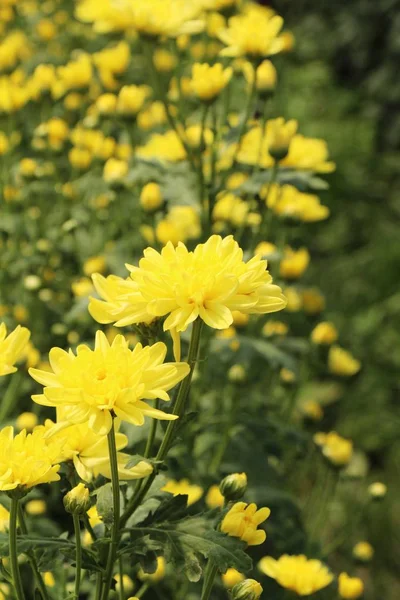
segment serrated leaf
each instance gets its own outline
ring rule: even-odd
[[[174,496],[170,494],[166,493],[165,497],[154,512],[150,513],[147,517],[140,525],[145,526],[168,521],[173,522],[181,518],[187,507],[188,496],[181,494]]]

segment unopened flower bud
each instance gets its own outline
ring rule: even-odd
[[[163,200],[160,188],[158,184],[154,182],[150,182],[144,186],[141,192],[140,197],[140,203],[143,209],[147,212],[152,212],[158,209],[162,204]]]
[[[247,477],[246,473],[234,473],[227,476],[221,481],[220,486],[220,490],[222,494],[227,501],[236,501],[243,497],[246,491],[247,487]]]
[[[255,580],[251,579],[246,579],[233,587],[232,591],[232,600],[258,600],[262,593],[263,589],[259,582]]]
[[[371,497],[375,500],[379,500],[381,499],[386,495],[387,491],[387,487],[384,483],[380,482],[373,482],[375,483],[370,484],[368,488],[368,492]]]
[[[242,365],[238,364],[235,364],[229,369],[228,374],[228,378],[230,382],[235,383],[244,383],[246,380],[246,373],[245,369]]]
[[[63,500],[64,506],[67,512],[80,515],[86,513],[89,509],[91,505],[89,497],[89,491],[82,482],[80,483],[72,489],[64,496]]]

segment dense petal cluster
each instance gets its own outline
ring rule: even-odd
[[[214,100],[228,84],[232,76],[233,71],[232,68],[228,68],[224,69],[221,63],[216,63],[211,66],[207,63],[195,63],[192,68],[192,73],[191,86],[194,93],[198,98],[206,102],[210,102]]]
[[[169,400],[168,391],[188,374],[189,366],[185,363],[163,363],[168,348],[162,342],[145,347],[138,343],[131,351],[127,340],[121,335],[116,336],[111,346],[103,332],[97,331],[94,351],[85,345],[78,346],[76,355],[71,351],[67,352],[59,348],[54,348],[50,351],[49,358],[53,372],[30,369],[31,376],[45,387],[43,394],[32,396],[34,401],[45,406],[61,407],[65,409],[64,416],[66,422],[78,424],[88,422],[90,428],[100,435],[106,435],[111,429],[113,415],[135,425],[143,425],[145,415],[158,419],[172,420],[176,417],[148,405],[143,399],[151,400],[156,399]]]
[[[260,545],[266,540],[266,532],[263,530],[258,530],[257,527],[269,518],[271,512],[269,508],[265,507],[257,510],[257,505],[253,503],[247,504],[244,502],[236,502],[224,517],[221,526],[221,531],[231,536],[239,538],[249,545]]]
[[[278,560],[268,556],[261,559],[258,566],[262,573],[274,579],[283,587],[296,593],[300,596],[306,596],[316,592],[328,586],[333,580],[333,576],[325,565],[321,561],[314,559],[308,559],[303,555],[290,556],[285,554],[281,556]]]
[[[0,491],[8,491],[16,489],[27,490],[34,486],[60,480],[58,473],[59,467],[58,461],[60,453],[60,445],[46,440],[43,431],[39,430],[29,434],[24,429],[14,437],[13,427],[9,426],[0,431]]]
[[[14,366],[16,362],[23,358],[30,335],[29,329],[19,326],[7,336],[7,329],[5,324],[1,322],[0,327],[0,377],[17,371],[16,367]]]
[[[262,314],[278,311],[285,307],[286,301],[279,287],[272,284],[272,277],[266,269],[266,263],[257,255],[247,262],[243,261],[243,252],[231,235],[225,238],[214,235],[204,244],[199,244],[192,253],[180,242],[176,248],[170,243],[165,246],[160,253],[151,248],[146,249],[138,267],[128,265],[133,283],[131,298],[136,297],[133,303],[128,294],[111,301],[98,289],[105,301],[91,301],[89,309],[93,317],[101,322],[112,322],[112,316],[118,326],[141,322],[144,315],[156,317],[167,317],[164,323],[164,330],[185,331],[190,324],[199,317],[209,326],[216,329],[227,329],[233,322],[232,311]]]
[[[76,471],[81,479],[88,482],[98,475],[111,479],[111,475],[107,437],[96,433],[86,423],[64,426],[64,418],[68,416],[68,411],[58,409],[57,414],[60,425],[47,420],[42,427],[53,442],[59,442],[61,446],[60,462],[72,461]],[[126,435],[117,431],[115,432],[119,480],[125,480],[140,479],[150,474],[153,469],[151,465],[145,461],[140,461],[132,467],[126,466],[130,459],[130,455],[119,451],[128,445],[128,440]],[[115,430],[119,424],[115,422]]]
[[[329,215],[329,211],[328,207],[321,205],[320,200],[317,195],[301,192],[291,185],[286,185],[280,186],[276,184],[272,184],[271,186],[267,185],[261,190],[261,197],[265,197],[268,208],[270,208],[279,216],[306,222],[314,222],[326,219]]]
[[[347,573],[343,572],[338,576],[339,590],[339,596],[345,600],[356,600],[361,597],[364,591],[364,583],[360,578],[356,577],[350,577]]]

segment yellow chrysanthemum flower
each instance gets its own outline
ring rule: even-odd
[[[221,576],[222,582],[225,588],[230,589],[245,579],[245,575],[233,568],[230,568]]]
[[[158,133],[152,135],[143,146],[137,147],[136,154],[139,158],[148,159],[157,159],[161,161],[178,162],[186,159],[186,152],[176,132],[172,130],[162,134]]]
[[[266,268],[266,263],[257,255],[247,262],[243,262],[243,252],[232,236],[224,238],[214,235],[205,244],[200,244],[190,253],[182,242],[175,249],[172,243],[168,243],[160,253],[151,248],[146,249],[138,267],[127,265],[131,273],[132,282],[129,292],[117,294],[114,289],[119,286],[129,288],[125,281],[115,277],[111,280],[95,276],[94,280],[98,291],[105,301],[91,301],[89,309],[93,317],[103,323],[115,322],[117,326],[143,322],[145,316],[166,317],[163,330],[184,331],[198,316],[209,326],[216,329],[227,329],[233,322],[233,311],[262,314],[279,311],[285,307],[286,301],[279,287],[272,284],[272,278]],[[107,285],[109,281],[114,287],[113,294]]]
[[[326,587],[333,581],[334,577],[323,563],[315,559],[308,559],[303,555],[292,556],[284,554],[277,560],[268,556],[261,559],[258,565],[261,572],[277,581],[283,587],[293,591],[300,596],[305,596],[316,592]]]
[[[30,331],[26,328],[19,325],[7,337],[7,329],[5,323],[0,323],[0,376],[4,376],[16,372],[17,370],[14,364],[23,358],[30,335]]]
[[[283,24],[283,18],[268,11],[252,10],[244,14],[239,15],[229,18],[228,27],[219,33],[219,38],[228,47],[221,51],[221,55],[233,57],[240,56],[247,56],[250,60],[251,58],[260,59],[281,52],[284,48],[280,34]]]
[[[61,446],[60,462],[72,461],[79,476],[82,480],[89,482],[98,475],[111,479],[111,470],[109,457],[107,437],[96,433],[89,427],[88,423],[76,424],[61,428],[50,420],[46,420],[45,428],[52,441],[59,441]],[[153,469],[151,465],[145,461],[141,461],[133,467],[127,468],[126,465],[131,457],[127,454],[119,451],[128,445],[127,436],[117,431],[118,423],[115,423],[116,434],[115,432],[119,480],[126,480],[140,479],[150,474]],[[61,426],[68,415],[68,411],[58,409],[57,415]]]
[[[167,483],[161,490],[164,491],[174,495],[174,496],[181,495],[188,495],[188,506],[195,503],[202,497],[203,493],[203,489],[200,485],[192,484],[186,479],[184,479],[177,481],[171,479]]]
[[[339,591],[339,595],[342,599],[347,600],[356,600],[361,597],[364,591],[364,583],[360,578],[356,577],[350,577],[347,573],[343,572],[338,576]]]
[[[374,554],[374,549],[370,543],[366,541],[357,542],[353,548],[353,556],[357,559],[364,562],[368,562],[373,558]]]
[[[212,102],[228,84],[234,71],[229,67],[224,69],[222,63],[216,63],[212,66],[207,63],[195,63],[192,68],[192,72],[191,87],[195,95],[201,100],[205,102]]]
[[[328,367],[330,372],[336,375],[344,377],[349,377],[358,373],[361,367],[361,362],[354,358],[351,353],[339,346],[332,346],[329,351],[328,360]]]
[[[334,464],[340,466],[348,464],[353,454],[353,445],[351,441],[339,436],[336,432],[332,431],[327,434],[320,432],[316,433],[314,437],[314,441],[317,445],[322,447],[322,454]]]
[[[224,497],[221,493],[218,485],[212,485],[209,489],[206,496],[205,501],[207,506],[212,509],[222,507],[224,504]]]
[[[316,325],[316,326],[311,333],[311,340],[314,344],[321,345],[329,345],[335,342],[338,338],[338,332],[336,328],[333,323],[327,321],[323,321]]]
[[[1,504],[0,505],[0,532],[4,532],[8,530],[9,524],[10,514],[8,510]]]
[[[307,268],[310,261],[310,256],[307,248],[300,248],[296,250],[288,246],[284,250],[284,254],[280,264],[280,275],[286,279],[296,279],[302,276]]]
[[[177,417],[152,407],[142,400],[146,399],[151,400],[159,398],[166,401],[170,399],[167,392],[189,373],[189,366],[185,363],[163,363],[168,348],[162,342],[145,347],[138,343],[131,351],[127,340],[121,335],[117,335],[111,345],[102,331],[97,331],[94,351],[85,345],[78,346],[76,357],[70,349],[69,353],[59,348],[54,348],[50,351],[49,358],[53,373],[30,368],[30,375],[45,387],[43,394],[32,396],[34,401],[45,406],[63,407],[66,411],[64,417],[68,422],[77,424],[88,422],[90,428],[100,435],[106,435],[111,429],[113,415],[138,426],[143,425],[145,415],[158,419],[171,420]]]
[[[266,532],[263,530],[259,530],[256,528],[269,517],[271,512],[269,508],[265,507],[257,510],[257,504],[247,504],[244,502],[236,502],[225,516],[221,524],[221,531],[233,537],[238,537],[249,545],[260,545],[266,540]]]
[[[28,435],[25,429],[14,437],[14,428],[9,426],[0,431],[0,491],[10,491],[16,488],[27,490],[34,486],[59,480],[58,471],[60,467],[57,463],[60,450],[59,446],[44,439],[43,431],[35,431]]]
[[[286,185],[280,186],[276,184],[272,184],[272,186],[265,185],[261,191],[261,197],[266,198],[268,207],[272,209],[274,213],[283,218],[290,218],[305,222],[316,222],[326,219],[329,215],[329,209],[321,204],[318,196],[301,192],[291,185]]]

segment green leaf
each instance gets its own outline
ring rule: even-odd
[[[108,526],[112,525],[114,519],[113,504],[112,485],[111,483],[107,483],[97,490],[97,500],[96,505],[99,516],[101,517],[105,525]]]
[[[272,365],[278,367],[282,366],[293,371],[296,371],[296,360],[286,352],[277,347],[273,343],[262,340],[250,338],[245,336],[238,336],[238,340],[243,347],[248,347],[252,349],[267,360]]]

